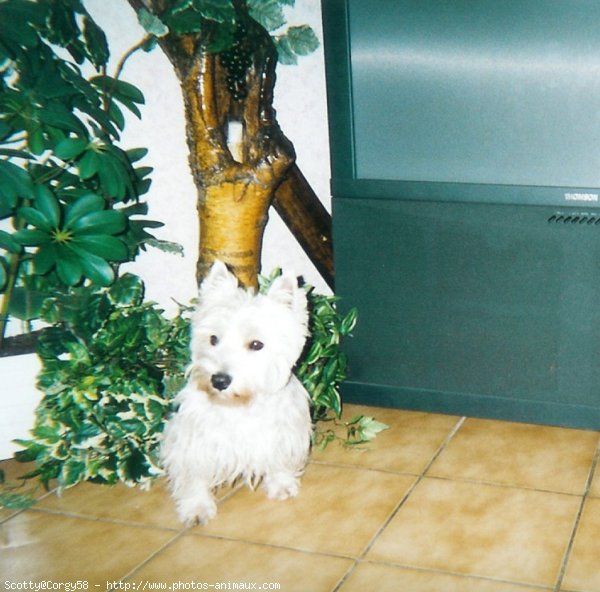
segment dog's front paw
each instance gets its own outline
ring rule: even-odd
[[[204,525],[211,520],[217,515],[217,505],[212,498],[188,498],[180,501],[177,505],[177,510],[180,520],[188,526]]]
[[[272,499],[283,500],[296,496],[299,492],[300,482],[296,476],[286,473],[276,473],[278,474],[265,476],[263,484],[268,498]]]

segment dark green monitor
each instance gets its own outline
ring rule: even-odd
[[[360,323],[345,347],[350,359],[350,379],[342,391],[347,401],[600,429],[600,33],[600,2],[585,0],[323,0],[323,10],[331,150],[336,288],[345,307],[358,306]]]

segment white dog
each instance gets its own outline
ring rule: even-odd
[[[283,275],[275,280],[266,294],[257,294],[239,287],[236,279],[222,263],[216,261],[200,288],[198,306],[192,317],[191,363],[188,372],[188,383],[176,398],[178,409],[166,424],[161,450],[161,456],[181,520],[188,524],[205,523],[216,515],[217,508],[213,495],[214,488],[241,479],[252,488],[261,481],[269,499],[285,499],[298,493],[300,477],[308,459],[312,429],[308,393],[291,371],[303,349],[307,335],[308,317],[306,295],[294,277]]]

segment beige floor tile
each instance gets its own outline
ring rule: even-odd
[[[583,494],[595,452],[600,436],[597,432],[468,418],[447,447],[433,464],[427,475],[459,479],[464,479],[504,484],[565,493]]]
[[[279,584],[281,590],[288,592],[331,592],[353,563],[351,559],[325,556],[273,547],[186,534],[159,554],[131,576],[131,581],[144,581],[171,584],[177,582],[213,585],[218,584],[238,583],[255,584],[258,590],[264,584]]]
[[[459,417],[400,410],[350,405],[345,405],[342,420],[347,421],[358,415],[371,416],[387,425],[391,428],[379,433],[375,439],[360,450],[344,448],[337,442],[331,442],[324,451],[313,451],[312,458],[317,461],[353,465],[420,475],[448,435],[459,421]],[[320,426],[325,429],[332,424],[324,423]],[[341,434],[344,430],[338,430]]]
[[[579,592],[598,592],[600,588],[600,499],[588,499],[584,507],[579,526],[575,537],[574,544],[562,585],[563,590],[571,590]]]
[[[138,487],[130,488],[122,484],[111,486],[86,483],[81,483],[70,489],[65,490],[61,496],[53,494],[48,496],[40,502],[37,507],[58,512],[66,512],[92,518],[119,520],[134,524],[146,525],[176,529],[181,529],[184,525],[179,522],[164,479],[158,479],[147,492]]]
[[[580,498],[568,495],[505,487],[425,478],[416,487],[366,556],[367,560],[391,562],[406,566],[445,571],[457,574],[494,578],[531,585],[552,586],[558,576],[560,567],[580,503]]]
[[[339,592],[366,592],[374,589],[372,585],[376,584],[377,592],[397,592],[401,591],[412,592],[541,592],[551,588],[544,588],[523,586],[511,583],[464,577],[427,571],[409,569],[379,564],[363,563],[358,566],[340,588]]]
[[[290,547],[303,550],[351,556],[355,556],[362,551],[402,498],[414,481],[415,477],[355,468],[313,464],[307,468],[298,497],[282,501],[268,500],[261,490],[253,492],[244,487],[221,505],[217,518],[204,527],[198,527],[200,532],[248,541]]]
[[[82,519],[36,511],[26,511],[12,518],[0,525],[0,571],[3,580],[15,582],[28,580],[37,581],[47,580],[67,582],[81,580],[89,581],[91,591],[94,585],[121,578],[158,550],[177,534],[172,531],[131,527],[107,522]]]

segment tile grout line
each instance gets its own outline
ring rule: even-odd
[[[426,475],[433,464],[447,447],[451,441],[467,419],[466,417],[461,417],[455,426],[442,443],[438,449],[424,469],[422,473],[422,477],[426,476]]]
[[[356,568],[373,546],[381,534],[397,514],[413,492],[417,486],[424,478],[432,465],[446,448],[451,441],[462,426],[467,417],[462,416],[440,445],[427,464],[394,508],[388,517],[376,531],[361,553],[356,557],[352,565],[340,579],[331,592],[338,592]]]
[[[101,516],[93,514],[86,514],[81,512],[63,509],[51,508],[39,506],[36,504],[31,507],[16,511],[15,513],[6,518],[7,521],[21,514],[29,511],[40,514],[47,514],[55,516],[64,516],[70,518],[95,522],[100,522],[122,526],[128,526],[133,528],[150,529],[180,533],[189,531],[193,526],[187,527],[183,525],[173,526],[168,526],[141,522],[137,522],[121,518],[116,518],[108,516]],[[232,497],[243,486],[239,484],[231,488],[231,490],[217,500],[218,505]],[[50,492],[38,501],[40,501],[54,492]],[[5,520],[0,520],[1,525]]]
[[[153,552],[144,559],[137,565],[119,579],[118,581],[122,583],[129,579],[129,580],[140,570],[151,561],[185,535],[192,527],[188,527],[175,533],[174,536]]]
[[[182,527],[173,527],[147,523],[130,521],[125,519],[85,514],[73,511],[64,510],[60,510],[52,508],[36,507],[32,507],[22,511],[25,512],[30,512],[38,514],[45,514],[58,517],[62,517],[91,522],[97,522],[109,524],[113,524],[117,526],[124,526],[141,529],[148,529],[169,532],[180,532],[186,528]]]
[[[582,494],[565,491],[561,491],[556,489],[543,489],[532,486],[521,485],[517,484],[498,482],[491,480],[481,480],[472,478],[454,477],[438,475],[426,475],[429,479],[441,481],[450,481],[456,483],[470,484],[477,486],[482,486],[507,489],[514,489],[523,491],[534,492],[545,494],[552,494],[578,498],[580,498]]]
[[[173,545],[182,538],[187,535],[195,536],[192,531],[196,529],[196,526],[186,526],[188,527],[183,527],[177,531],[173,531],[175,535],[164,544],[149,555],[137,565],[130,570],[130,571],[120,578],[119,582],[122,583],[129,579],[130,581],[135,575],[135,574],[164,551]],[[222,497],[217,500],[217,506],[231,497],[242,487],[239,483],[238,485],[232,488],[232,490]]]
[[[505,584],[513,586],[526,586],[530,588],[547,592],[554,592],[554,588],[550,585],[546,585],[537,583],[532,583],[506,579],[489,575],[481,575],[465,573],[457,571],[453,571],[431,567],[425,567],[408,564],[395,563],[392,561],[376,561],[364,560],[368,564],[409,570],[426,574],[449,575],[467,580]]]
[[[594,455],[584,490],[572,530],[563,558],[554,589],[554,592],[559,592],[562,586],[566,571],[572,552],[577,532],[579,528],[584,507],[590,495],[591,488],[596,469],[600,461],[600,440]]]
[[[181,532],[182,535],[213,540],[232,542],[237,542],[244,545],[261,547],[280,550],[289,551],[310,556],[326,557],[338,559],[343,559],[352,560],[356,558],[349,554],[341,554],[330,551],[320,551],[280,544],[247,540],[233,536],[211,533],[205,533],[201,531],[192,532],[196,527],[191,527],[191,530],[185,530]]]
[[[182,538],[188,536],[208,539],[242,543],[251,546],[255,546],[296,552],[307,555],[322,556],[343,559],[353,559],[353,557],[329,552],[314,551],[293,547],[268,543],[263,543],[255,541],[248,541],[232,536],[227,536],[202,532],[197,525],[185,527],[178,531],[173,530],[174,536],[148,556],[126,574],[120,578],[119,582],[125,582],[125,580],[132,580],[137,573],[164,551],[176,543]],[[218,505],[234,496],[236,492],[243,488],[243,484],[238,484],[232,490],[217,501]],[[138,526],[136,524],[124,523],[124,525]]]
[[[10,509],[8,515],[3,518],[0,518],[0,526],[11,520],[24,513],[28,511],[37,509],[38,503],[42,501],[48,497],[56,492],[56,488],[54,488],[45,492],[35,499],[33,504],[27,507],[21,508],[15,508],[10,514]]]

